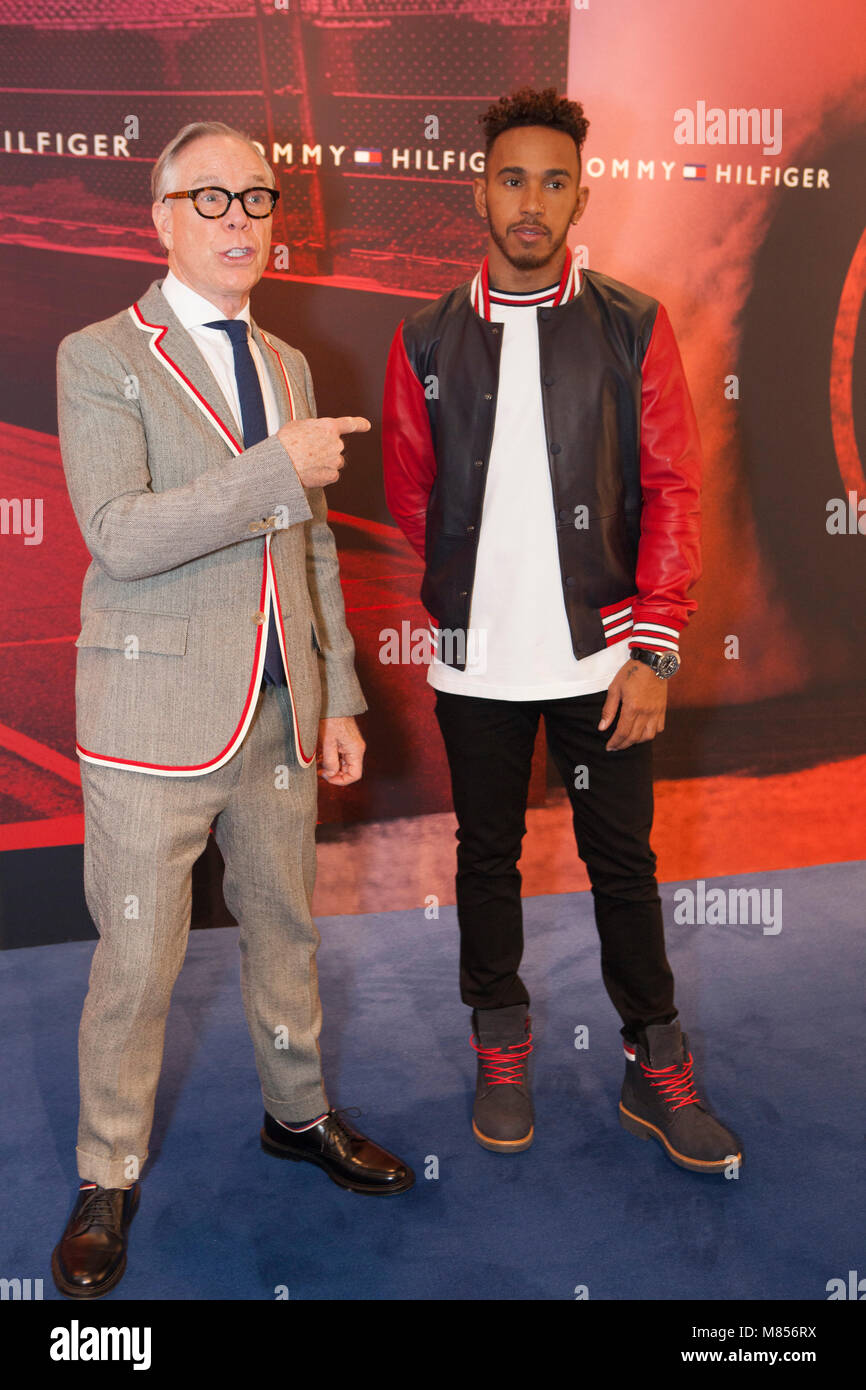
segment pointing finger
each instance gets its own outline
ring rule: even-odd
[[[370,421],[364,417],[353,417],[348,416],[335,418],[335,422],[339,434],[346,434],[356,432],[368,432],[372,427]]]

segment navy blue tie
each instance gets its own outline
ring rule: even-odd
[[[268,437],[265,407],[259,378],[248,343],[247,324],[244,319],[213,321],[203,326],[224,331],[228,334],[233,350],[235,375],[241,411],[244,449],[246,449]],[[267,683],[285,685],[285,677],[279,645],[274,612],[272,608],[267,637],[264,671],[264,677]]]

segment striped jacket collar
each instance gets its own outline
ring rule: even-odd
[[[127,311],[136,328],[151,336],[149,346],[155,359],[198,408],[234,454],[242,452],[242,444],[233,414],[217,382],[190,333],[185,329],[161,291],[161,280],[153,281],[144,295]],[[291,386],[280,354],[252,319],[250,331],[259,348],[275,393],[281,424],[296,416]]]
[[[553,307],[559,307],[578,295],[582,287],[580,273],[575,253],[571,252],[566,258],[562,274],[553,303]],[[488,321],[490,320],[490,294],[488,264],[488,258],[486,255],[470,286],[470,301],[475,312]]]

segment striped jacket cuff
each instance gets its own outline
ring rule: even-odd
[[[599,609],[607,647],[628,638],[632,645],[661,653],[668,652],[679,653],[679,630],[672,622],[662,623],[653,616],[647,618],[637,617],[634,611],[637,595]]]
[[[679,630],[671,626],[656,622],[640,620],[635,620],[632,633],[631,645],[661,653],[670,652],[679,653]]]

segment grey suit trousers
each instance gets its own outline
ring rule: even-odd
[[[255,716],[240,749],[219,770],[197,777],[156,776],[80,761],[85,817],[84,881],[87,904],[99,932],[79,1032],[80,1113],[77,1152],[79,1176],[109,1188],[136,1180],[146,1161],[171,994],[186,952],[191,910],[191,871],[206,844],[211,823],[225,861],[224,900],[239,924],[242,996],[266,1110],[289,1124],[310,1119],[328,1109],[318,1048],[321,1014],[315,957],[320,938],[310,912],[315,877],[316,763],[302,768],[294,757],[291,716],[286,686],[266,686],[260,691]]]

